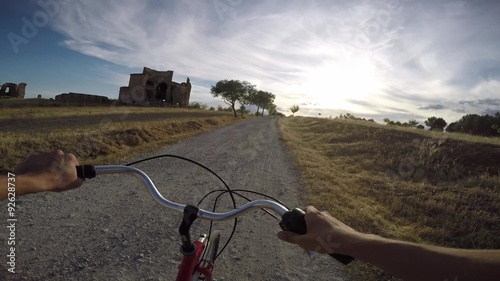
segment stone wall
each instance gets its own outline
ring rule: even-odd
[[[0,86],[0,98],[24,98],[25,96],[25,91],[27,84],[25,83],[16,84],[14,83],[6,83]]]
[[[79,102],[100,103],[102,103],[109,102],[109,98],[104,96],[92,95],[88,94],[76,93],[69,92],[71,93],[65,93],[58,95],[55,96],[55,100],[58,101]]]

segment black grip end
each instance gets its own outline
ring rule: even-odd
[[[81,166],[76,166],[77,175],[79,178],[86,179],[90,179],[95,177],[96,175],[95,166],[93,165],[79,165]]]
[[[347,255],[332,253],[333,254],[328,254],[333,258],[345,265],[347,265],[353,261],[355,259],[352,257]]]
[[[279,224],[282,229],[286,231],[288,231],[299,234],[305,234],[307,231],[307,227],[305,221],[305,212],[298,208],[296,208],[292,210],[287,212],[282,216],[282,220]]]
[[[299,234],[307,234],[307,226],[305,220],[305,212],[300,209],[296,208],[292,210],[287,212],[282,216],[282,220],[279,224],[283,230],[293,232]],[[338,261],[345,265],[347,265],[355,259],[350,256],[334,253],[328,254]]]

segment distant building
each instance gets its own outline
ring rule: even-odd
[[[2,85],[1,84],[0,93],[0,98],[24,98],[25,96],[25,89],[27,85],[26,83],[14,84],[16,83],[6,83]]]
[[[142,73],[134,74],[130,75],[129,85],[120,88],[119,97],[119,101],[126,104],[134,104],[145,105],[160,104],[162,103],[184,107],[188,107],[191,89],[190,79],[188,77],[186,81],[187,82],[179,83],[172,81],[173,75],[173,71],[158,71],[145,67],[144,68]]]
[[[102,103],[109,102],[109,98],[104,96],[93,95],[80,93],[75,93],[69,92],[71,93],[66,93],[60,94],[55,96],[55,100],[58,101],[79,102],[100,103]]]

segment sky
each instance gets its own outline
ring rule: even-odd
[[[181,0],[177,1],[157,0],[26,0],[22,1],[4,1],[0,15],[0,64],[0,82],[27,83],[27,97],[52,97],[63,92],[79,92],[118,98],[119,87],[128,85],[129,74],[142,72],[144,66],[159,70],[174,70],[174,81],[183,82],[189,77],[193,86],[191,100],[217,106],[223,102],[210,96],[210,87],[220,80],[227,79],[245,80],[275,94],[278,110],[288,115],[290,106],[297,104],[301,108],[296,115],[328,117],[348,112],[358,117],[404,121],[415,119],[421,122],[431,116],[443,117],[449,124],[467,113],[492,114],[500,110],[500,1],[358,0],[345,1],[329,0]]]

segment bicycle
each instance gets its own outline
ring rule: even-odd
[[[278,200],[264,194],[247,190],[231,190],[222,178],[204,165],[190,159],[174,155],[159,155],[124,165],[111,165],[101,166],[87,165],[77,166],[78,177],[85,179],[90,179],[99,175],[123,173],[137,176],[148,190],[151,196],[160,204],[170,209],[184,213],[179,229],[181,240],[180,252],[183,256],[176,279],[177,281],[198,280],[213,281],[213,270],[218,257],[229,243],[236,229],[237,218],[252,209],[259,208],[272,215],[268,210],[271,210],[281,216],[280,227],[284,230],[290,231],[300,234],[305,234],[307,230],[304,218],[304,212],[297,208],[291,210]],[[198,205],[211,194],[217,191],[221,192],[215,200],[213,211],[207,211],[193,205],[186,205],[170,201],[161,195],[153,182],[145,172],[130,166],[141,162],[163,157],[170,157],[188,161],[205,169],[217,177],[225,186],[227,190],[215,190],[204,196]],[[196,241],[192,242],[190,232],[190,228],[197,218],[213,221],[223,221],[235,218],[233,230],[224,247],[219,251],[221,232],[217,230],[211,231],[212,225],[210,225],[209,235],[201,234]],[[217,200],[225,193],[229,193],[233,202],[233,210],[223,213],[215,213]],[[354,259],[349,256],[338,254],[328,254],[345,265],[349,264]],[[252,201],[244,196],[240,192],[248,192],[260,195],[273,200],[273,201],[265,199]],[[234,194],[250,201],[237,208],[234,198]]]

